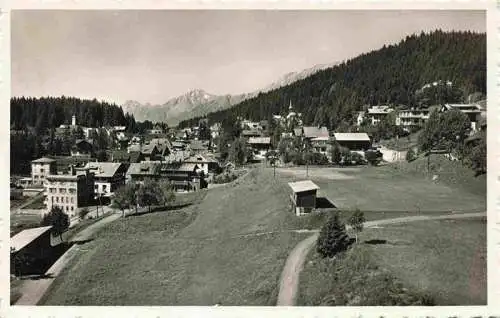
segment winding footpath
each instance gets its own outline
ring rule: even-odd
[[[299,275],[303,268],[306,257],[309,252],[313,247],[319,235],[319,229],[314,234],[299,243],[292,251],[288,257],[281,275],[279,286],[279,291],[277,303],[277,306],[294,306],[299,284]],[[405,223],[430,220],[458,219],[469,218],[486,217],[486,212],[482,212],[478,213],[462,213],[460,214],[432,216],[414,216],[368,221],[364,223],[366,229],[367,228],[382,225]]]

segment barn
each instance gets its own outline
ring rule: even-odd
[[[316,184],[309,180],[293,182],[288,183],[288,184],[292,190],[292,194],[290,196],[292,203],[292,207],[294,212],[298,216],[311,212],[316,206],[316,200],[317,192],[320,188]]]

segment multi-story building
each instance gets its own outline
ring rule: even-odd
[[[46,176],[45,184],[45,202],[48,212],[55,206],[60,207],[65,213],[69,215],[70,219],[76,216],[80,208],[90,205],[93,201],[94,197],[94,174],[88,170],[90,169],[70,167],[70,174],[61,174],[63,175],[51,174]]]
[[[421,127],[429,118],[429,113],[430,113],[429,109],[405,109],[403,110],[399,110],[396,119],[396,125],[406,128]]]
[[[125,184],[125,177],[128,167],[128,165],[124,163],[106,162],[90,162],[84,167],[94,173],[94,193],[99,196],[106,198],[110,198],[117,189]]]
[[[365,115],[371,123],[372,125],[376,125],[377,124],[389,114],[395,110],[389,106],[383,106],[373,106],[369,108],[365,114]]]
[[[471,128],[472,132],[476,131],[479,129],[478,124],[481,118],[481,114],[483,113],[483,107],[477,104],[446,104],[442,106],[440,111],[443,112],[453,110],[458,110],[467,115],[471,123]]]
[[[57,169],[56,160],[46,157],[42,157],[31,162],[31,167],[32,183],[35,185],[43,185],[45,180],[46,176],[49,175],[57,174]]]

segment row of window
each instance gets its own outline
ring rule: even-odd
[[[74,206],[64,206],[66,207],[62,206],[58,206],[64,211],[65,209],[67,212],[72,211],[74,211]],[[56,204],[55,206],[57,206]]]
[[[74,194],[76,193],[76,189],[72,188],[68,189],[64,188],[59,188],[59,193],[64,194],[66,194],[68,192],[70,194]],[[57,193],[57,188],[49,188],[49,193]]]
[[[51,197],[51,201],[53,204],[55,200],[56,203],[74,203],[74,197],[59,197],[55,196],[57,197]]]

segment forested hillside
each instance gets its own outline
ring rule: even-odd
[[[101,101],[93,100],[87,100],[71,97],[57,97],[29,98],[24,97],[16,98],[11,98],[11,129],[24,129],[27,127],[34,127],[37,132],[43,132],[48,128],[58,127],[62,124],[70,124],[73,115],[77,115],[77,123],[82,126],[87,127],[117,126],[119,125],[132,126],[136,123],[133,115],[124,114],[122,108],[116,105]]]
[[[414,106],[418,107],[420,103],[418,92],[425,84],[441,81],[452,81],[454,89],[460,94],[451,94],[448,100],[436,99],[426,101],[430,103],[453,101],[457,102],[465,100],[467,95],[477,92],[486,93],[486,35],[472,32],[445,32],[439,31],[408,36],[397,44],[383,47],[378,50],[367,53],[330,68],[318,72],[302,80],[244,101],[227,110],[208,114],[209,122],[231,120],[237,116],[242,116],[251,120],[270,119],[272,114],[285,113],[291,100],[296,111],[303,113],[304,124],[322,124],[334,130],[341,122],[353,123],[356,112],[366,105],[386,104]],[[197,123],[199,118],[181,122],[178,126],[183,127]]]

